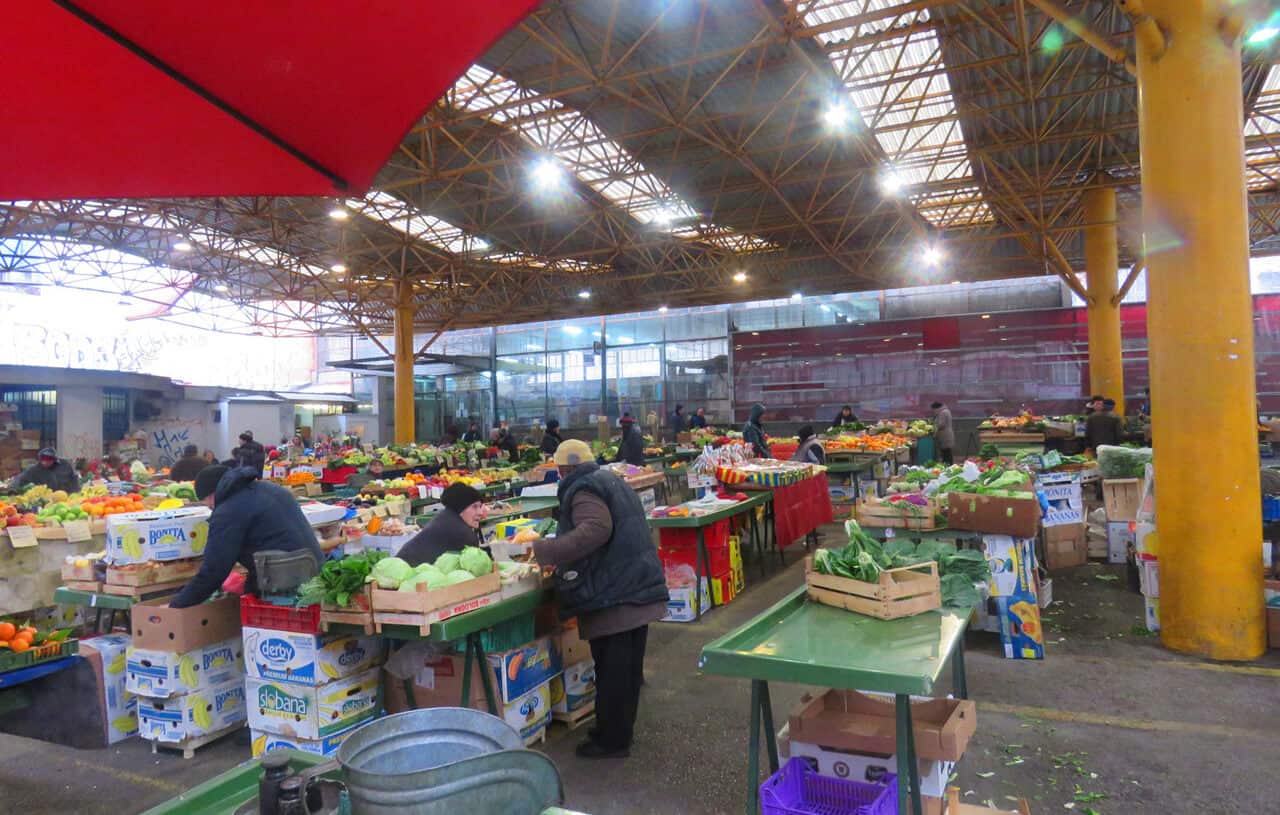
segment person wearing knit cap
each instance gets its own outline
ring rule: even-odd
[[[399,550],[397,556],[415,567],[423,563],[432,563],[441,555],[447,552],[457,552],[468,546],[476,546],[480,540],[480,526],[487,513],[482,496],[478,490],[462,482],[456,482],[442,492],[440,499],[442,507],[431,521]]]
[[[644,466],[644,446],[641,434],[635,425],[635,420],[627,413],[620,420],[622,432],[617,453],[614,458],[614,462],[624,462],[637,466]]]
[[[301,510],[294,495],[282,486],[261,480],[261,468],[229,468],[218,464],[202,468],[195,476],[194,489],[197,499],[213,510],[209,518],[201,566],[197,574],[171,601],[170,607],[183,608],[200,604],[220,588],[238,561],[248,571],[244,591],[257,594],[254,554],[260,551],[308,551],[314,556],[318,570],[324,559],[315,531]]]

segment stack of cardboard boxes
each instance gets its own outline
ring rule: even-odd
[[[497,681],[495,687],[502,709],[501,717],[519,732],[526,745],[542,740],[552,716],[551,682],[562,674],[561,655],[554,638],[548,634],[518,648],[490,654],[486,657]]]
[[[711,581],[703,577],[698,581],[702,589],[700,596],[693,591],[694,577],[698,557],[697,530],[663,528],[660,535],[659,555],[668,578],[670,597],[668,614],[664,621],[688,622],[696,619],[699,602],[705,611],[712,597],[717,605],[723,605],[735,599],[745,586],[740,540],[736,535],[731,535],[729,521],[724,519],[703,529]]]
[[[380,715],[382,708],[380,665],[383,661],[383,641],[379,636],[353,637],[245,626],[242,633],[245,669],[244,690],[249,703],[248,719],[251,730],[252,754],[255,758],[272,748],[287,748],[320,755],[331,755],[354,728]]]
[[[1038,487],[1048,502],[1048,509],[1042,520],[1044,540],[1045,567],[1050,570],[1079,566],[1087,562],[1088,550],[1082,488],[1079,473],[1063,472],[1059,473],[1041,473],[1038,477]]]
[[[588,643],[580,638],[576,620],[571,620],[556,634],[556,645],[563,667],[563,673],[551,680],[550,689],[553,718],[572,724],[579,722],[593,713],[595,706],[595,667]]]
[[[136,604],[132,612],[132,640],[126,654],[126,690],[138,696],[137,713],[141,737],[154,743],[183,747],[189,758],[194,747],[243,725],[246,713],[237,597],[226,597],[181,610],[168,607],[168,598]]]
[[[8,479],[35,463],[41,440],[39,430],[24,430],[17,420],[17,406],[9,403],[0,403],[0,478]]]
[[[992,576],[983,592],[986,596],[978,608],[976,628],[999,633],[1006,659],[1044,659],[1043,632],[1040,616],[1040,594],[1034,538],[1019,538],[1003,535],[983,535],[983,547]]]

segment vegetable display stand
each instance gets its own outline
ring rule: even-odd
[[[937,528],[937,507],[933,499],[927,499],[927,505],[923,506],[908,500],[890,501],[871,498],[858,500],[855,509],[855,518],[860,526],[869,527],[893,527],[921,531],[929,531]]]
[[[417,627],[421,636],[428,636],[433,623],[490,605],[500,600],[501,582],[496,564],[489,574],[442,588],[428,590],[425,584],[418,584],[415,591],[388,590],[374,587],[372,591],[373,620],[377,631],[381,633],[387,625]]]
[[[891,620],[915,615],[940,608],[942,603],[937,563],[933,561],[881,571],[877,584],[814,572],[811,557],[805,560],[805,576],[808,598],[816,602],[884,620]]]

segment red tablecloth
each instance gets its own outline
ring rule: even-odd
[[[338,468],[324,468],[322,476],[321,483],[339,486],[344,485],[349,477],[359,472],[359,468],[352,466],[346,466]]]
[[[831,523],[834,519],[827,478],[825,472],[791,485],[773,488],[773,508],[775,519],[776,539],[779,547],[783,548],[790,545],[825,523]]]

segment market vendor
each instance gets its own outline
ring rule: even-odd
[[[791,460],[795,461],[818,465],[825,465],[825,452],[822,442],[817,438],[811,425],[804,425],[798,431],[799,445]]]
[[[708,425],[704,407],[699,407],[693,416],[689,420],[689,429],[705,429]]]
[[[247,571],[246,593],[257,594],[254,554],[261,551],[276,550],[286,552],[304,550],[313,553],[318,569],[324,558],[316,535],[293,494],[282,486],[261,480],[261,470],[248,467],[231,469],[221,465],[205,467],[196,475],[194,487],[197,498],[213,510],[208,521],[208,530],[203,559],[199,572],[170,602],[170,607],[181,608],[197,605],[212,595],[224,582],[238,561]]]
[[[931,404],[935,424],[934,440],[939,460],[947,465],[953,464],[953,450],[955,443],[955,436],[951,410],[941,401],[936,401]]]
[[[445,488],[440,497],[442,507],[431,521],[399,550],[398,557],[415,567],[424,563],[432,563],[441,555],[447,552],[459,552],[467,546],[476,546],[479,542],[479,528],[486,515],[486,510],[481,493],[469,484],[458,482]]]
[[[266,451],[262,444],[256,441],[252,431],[247,430],[239,435],[240,445],[232,451],[231,458],[235,460],[238,467],[248,467],[256,469],[260,475],[264,467],[266,459]]]
[[[560,422],[554,418],[547,421],[545,431],[542,438],[540,447],[541,451],[544,455],[552,456],[560,443],[564,440],[559,432]]]
[[[840,410],[830,425],[832,427],[838,427],[844,425],[852,424],[858,421],[857,417],[852,410],[851,405],[845,404]]]
[[[483,440],[480,432],[479,424],[476,420],[472,420],[468,428],[461,437],[461,442],[475,442]]]
[[[495,447],[500,451],[506,452],[509,462],[516,462],[519,458],[518,445],[505,422],[493,427],[491,434],[490,446]]]
[[[345,482],[345,487],[353,489],[362,490],[370,482],[381,478],[383,473],[384,467],[383,462],[377,458],[373,458],[367,465],[363,473],[355,473],[348,477]]]
[[[532,543],[537,563],[556,568],[556,587],[563,616],[577,616],[580,636],[589,642],[596,673],[596,726],[575,752],[579,757],[591,759],[620,758],[629,755],[639,703],[648,625],[665,616],[668,593],[662,566],[652,542],[640,499],[625,481],[597,464],[587,443],[572,439],[561,443],[554,456],[560,475],[558,493],[560,515],[556,537]]]
[[[668,418],[668,424],[673,434],[678,434],[687,431],[687,422],[683,412],[684,409],[682,404],[677,404],[674,410]]]
[[[171,467],[169,476],[172,481],[193,481],[196,475],[209,464],[199,453],[198,446],[189,444],[184,447],[182,455]]]
[[[1111,399],[1100,400],[1100,409],[1087,417],[1085,424],[1085,448],[1096,451],[1100,445],[1120,445],[1123,440],[1123,424],[1119,416],[1114,413],[1116,402]]]
[[[617,453],[614,458],[615,462],[624,462],[637,466],[644,466],[644,449],[643,438],[635,423],[634,418],[627,414],[620,418],[622,434]]]
[[[44,485],[55,491],[60,490],[70,493],[76,492],[80,485],[79,476],[69,462],[58,458],[54,447],[45,447],[38,452],[36,463],[30,466],[12,480],[8,488],[18,493],[28,485]]]
[[[762,458],[770,458],[770,450],[765,438],[762,422],[766,409],[762,403],[756,403],[751,407],[748,420],[743,426],[742,431],[744,443],[751,445],[756,456]]]

